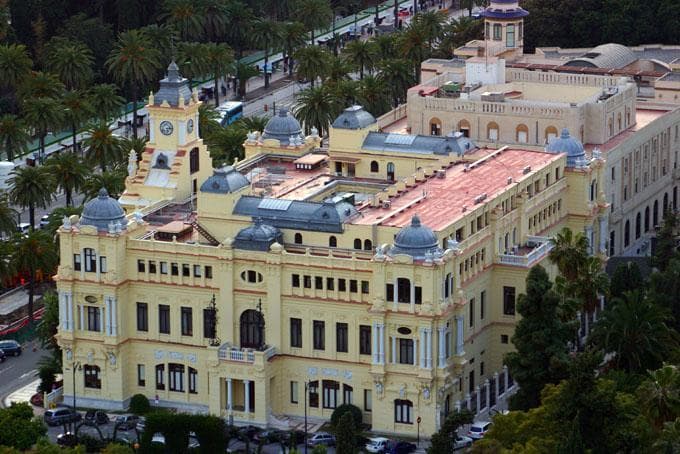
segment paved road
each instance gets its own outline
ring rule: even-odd
[[[0,364],[0,405],[4,405],[4,398],[12,392],[29,384],[37,378],[37,364],[41,357],[48,354],[48,352],[40,348],[35,352],[32,351],[32,343],[24,347],[23,354],[17,357],[8,357],[5,362]],[[39,341],[36,341],[36,345],[39,345]]]

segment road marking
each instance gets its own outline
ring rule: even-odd
[[[19,380],[29,376],[35,376],[38,374],[38,370],[37,369],[33,369],[33,370],[27,372],[23,374],[19,377]]]

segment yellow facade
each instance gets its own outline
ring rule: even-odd
[[[473,407],[507,380],[502,364],[517,318],[514,306],[530,267],[539,263],[547,267],[548,238],[564,226],[592,231],[591,243],[595,251],[604,251],[598,221],[607,208],[601,196],[590,202],[587,196],[592,181],[602,181],[603,163],[596,159],[577,169],[567,168],[565,155],[518,149],[470,150],[461,156],[362,149],[365,138],[378,129],[372,124],[352,129],[332,128],[327,160],[318,171],[287,171],[288,180],[268,190],[280,204],[296,203],[290,195],[308,191],[302,199],[317,202],[354,190],[367,198],[353,201],[357,213],[344,219],[341,231],[280,227],[282,239],[261,250],[240,248],[239,232],[253,223],[251,217],[234,211],[258,190],[254,182],[220,193],[202,184],[209,176],[207,151],[197,137],[153,136],[148,149],[176,150],[198,148],[201,157],[198,171],[186,158],[173,161],[176,185],[171,193],[146,184],[132,172],[123,198],[133,208],[142,199],[123,227],[96,228],[83,219],[71,218],[60,230],[61,264],[57,274],[60,308],[59,342],[64,352],[66,399],[74,386],[80,405],[114,409],[126,408],[132,394],[143,393],[156,405],[219,415],[238,423],[281,426],[289,418],[304,415],[305,385],[309,417],[314,421],[328,419],[336,405],[349,401],[363,410],[364,420],[377,432],[411,435],[435,433],[446,413],[463,404]],[[255,175],[263,159],[271,159],[270,168],[287,165],[304,153],[282,153],[279,145],[250,136],[252,151],[242,163],[214,175]],[[423,257],[397,251],[396,240],[408,228],[428,233],[415,215],[432,228],[436,243]],[[181,126],[195,116],[199,102],[193,99],[185,108],[159,105],[149,108],[152,126],[167,120]],[[370,161],[398,164],[393,179],[371,171]],[[334,164],[343,158],[354,157],[354,176],[335,173]],[[214,295],[217,312],[215,336],[210,329],[210,302]],[[490,191],[480,198],[465,187]],[[182,227],[172,231],[168,226],[180,218]],[[304,143],[318,143],[313,136]]]

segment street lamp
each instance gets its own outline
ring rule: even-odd
[[[308,432],[307,423],[307,401],[308,385],[308,381],[305,381],[304,384],[304,453],[307,454],[308,450],[307,441]]]
[[[73,408],[74,416],[77,412],[76,407],[76,371],[82,371],[82,365],[78,360],[77,362],[73,362],[72,367],[72,374],[73,396]],[[77,445],[77,426],[76,428],[77,421],[73,420],[73,428],[72,432],[75,438],[75,441]]]

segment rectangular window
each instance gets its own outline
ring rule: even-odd
[[[309,289],[311,288],[311,276],[306,275],[304,276],[303,277],[303,284],[304,288]]]
[[[333,291],[334,289],[334,279],[330,277],[326,278],[326,289],[329,291]]]
[[[183,277],[190,277],[190,265],[188,264],[182,264],[182,273]]]
[[[486,296],[486,292],[485,290],[481,292],[480,297],[480,319],[484,321],[485,316]]]
[[[313,345],[314,349],[319,350],[325,350],[325,322],[316,320],[313,323]]]
[[[503,315],[515,315],[515,287],[503,286]]]
[[[203,324],[204,338],[211,339],[216,338],[216,334],[215,317],[216,317],[215,310],[210,308],[205,308],[207,309],[203,309]]]
[[[193,276],[196,277],[201,277],[201,266],[199,265],[193,265]]]
[[[81,271],[81,258],[80,254],[73,254],[73,265],[74,271]]]
[[[515,29],[514,25],[510,24],[508,24],[506,28],[506,47],[509,48],[514,48],[515,46]]]
[[[98,366],[86,365],[84,367],[83,365],[84,385],[86,388],[90,388],[101,389],[100,369]]]
[[[318,386],[318,381],[314,381],[309,383],[308,388],[309,406],[314,408],[318,408],[319,403]]]
[[[189,390],[189,393],[194,394],[198,393],[197,392],[197,382],[198,374],[197,370],[191,367],[188,367]]]
[[[422,287],[420,286],[414,286],[415,299],[414,303],[417,304],[422,304]]]
[[[364,411],[369,412],[373,411],[372,410],[372,390],[368,389],[364,389],[363,391],[364,397]]]
[[[192,336],[193,330],[193,324],[192,307],[181,307],[181,332],[183,336]]]
[[[291,279],[291,284],[293,288],[299,288],[300,286],[300,275],[298,274],[292,274]]]
[[[414,364],[414,344],[412,339],[407,339],[399,338],[399,364]]]
[[[338,291],[342,292],[346,292],[346,279],[338,279]]]
[[[386,300],[389,301],[394,301],[394,285],[392,284],[386,284]]]
[[[148,332],[148,303],[138,302],[136,303],[137,319],[137,330],[139,331]]]
[[[358,285],[357,280],[352,279],[352,280],[349,281],[350,285],[349,287],[350,289],[350,293],[357,293],[358,291]]]
[[[395,402],[395,422],[405,424],[413,424],[413,416],[412,405],[411,401],[396,399]]]
[[[107,260],[106,256],[100,256],[100,272],[103,273],[107,273]]]
[[[184,365],[180,364],[176,364],[171,363],[168,365],[169,391],[184,392]]]
[[[323,392],[323,408],[329,409],[333,409],[337,407],[338,397],[339,383],[334,381],[325,380],[322,382]]]
[[[159,390],[163,390],[165,389],[164,378],[164,372],[165,368],[163,364],[162,364],[155,366],[156,376],[156,389]]]
[[[302,348],[302,319],[296,318],[290,318],[290,339],[291,343],[290,346],[294,348]]]
[[[170,334],[170,305],[159,305],[158,309],[159,319],[159,332],[163,334]]]
[[[152,274],[156,274],[157,272],[156,262],[154,261],[149,261],[148,265],[149,267],[149,273]]]
[[[100,308],[96,306],[87,306],[87,321],[88,331],[99,332],[101,329]]]
[[[167,262],[161,261],[160,264],[160,274],[167,275],[168,273],[168,266]]]
[[[146,269],[146,262],[143,260],[138,260],[137,263],[138,272],[141,273],[145,273]]]
[[[508,344],[509,340],[509,336],[504,334],[500,336],[501,338],[501,343],[504,344]]]
[[[208,279],[212,279],[213,275],[212,272],[212,266],[205,266],[204,269],[205,273],[205,278]]]
[[[317,276],[315,276],[315,289],[320,290],[324,289],[323,288],[323,277]]]
[[[482,377],[484,376],[485,366],[484,368],[484,363],[482,360],[480,363],[480,377]]]
[[[299,401],[298,394],[298,382],[296,381],[291,381],[290,384],[290,402],[296,405]]]
[[[360,325],[359,329],[360,337],[360,354],[365,355],[371,355],[371,326],[365,325]]]
[[[469,326],[472,327],[474,326],[475,310],[475,300],[473,297],[469,302]]]
[[[348,352],[348,323],[336,323],[336,351],[339,352],[344,352],[344,353]]]
[[[171,275],[174,276],[178,276],[179,274],[179,265],[176,263],[171,263]]]
[[[137,364],[137,376],[138,386],[143,387],[145,386],[145,365],[141,364]]]
[[[96,254],[93,249],[89,248],[85,248],[84,252],[85,262],[85,272],[96,272],[97,269]]]

